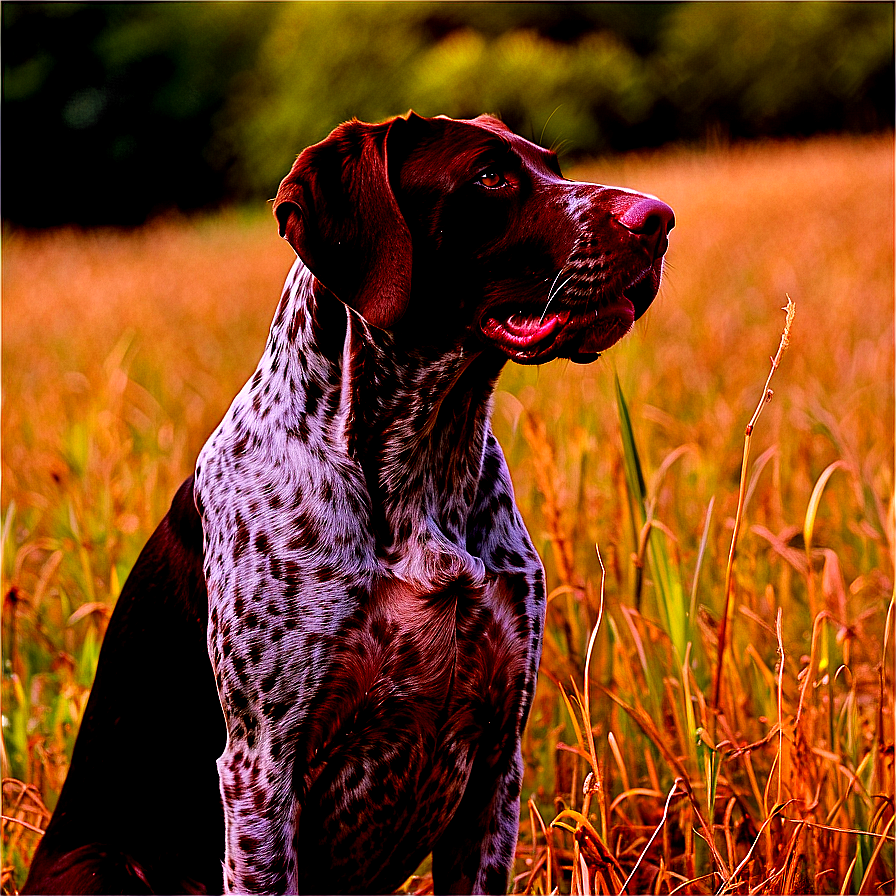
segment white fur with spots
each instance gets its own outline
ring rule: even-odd
[[[475,878],[462,878],[478,892],[496,867],[506,873],[512,860],[522,768],[518,745],[535,682],[544,602],[542,567],[515,506],[506,464],[489,426],[491,383],[484,385],[447,427],[438,417],[439,406],[474,359],[459,351],[436,359],[398,350],[388,333],[370,328],[353,310],[345,308],[345,331],[339,351],[320,351],[315,280],[298,259],[289,274],[265,352],[256,370],[202,450],[196,466],[195,495],[203,522],[209,609],[208,647],[228,728],[227,746],[218,763],[226,826],[225,886],[228,892],[298,892],[301,863],[322,858],[296,855],[302,811],[301,794],[314,785],[315,771],[296,784],[296,768],[312,767],[303,757],[314,721],[308,707],[332,667],[332,643],[363,601],[389,581],[420,599],[460,581],[485,601],[500,592],[504,574],[526,577],[524,623],[499,608],[493,613],[505,629],[529,625],[520,657],[523,685],[508,742],[513,759],[505,767],[483,770],[491,794],[466,793],[447,847],[434,843],[437,866],[474,862]],[[374,441],[365,445],[365,425],[374,417]],[[376,470],[365,470],[358,457],[377,458]],[[458,769],[461,776],[477,775],[475,763]],[[493,805],[485,817],[480,809],[483,798]]]

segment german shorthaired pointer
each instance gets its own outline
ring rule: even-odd
[[[563,179],[555,156],[485,116],[469,121],[411,115],[374,125],[351,121],[300,155],[274,201],[280,232],[296,251],[262,361],[199,456],[194,479],[187,480],[132,571],[111,621],[68,778],[26,884],[31,892],[383,892],[395,890],[431,851],[436,891],[505,893],[517,836],[522,772],[520,742],[535,685],[545,606],[543,570],[513,499],[510,476],[489,422],[491,393],[507,358],[530,365],[560,357],[588,363],[626,334],[657,294],[673,211],[655,197]]]

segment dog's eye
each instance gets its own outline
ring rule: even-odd
[[[479,175],[476,181],[480,185],[490,189],[498,188],[506,183],[504,176],[496,169],[487,169]]]

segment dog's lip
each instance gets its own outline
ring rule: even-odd
[[[554,312],[538,313],[517,309],[509,314],[496,316],[487,315],[480,326],[485,336],[505,348],[514,351],[525,351],[533,349],[548,340],[552,341],[555,334],[568,323],[570,312],[564,309]]]
[[[618,341],[629,331],[636,317],[635,304],[624,294],[610,300],[577,308],[565,306],[545,312],[541,308],[532,310],[506,307],[487,312],[479,325],[483,335],[512,359],[521,363],[539,363],[557,356],[567,356],[562,347],[564,343],[575,343],[568,356],[595,357]]]
[[[624,294],[592,312],[590,318],[583,319],[576,328],[578,338],[576,339],[575,352],[579,355],[596,355],[610,348],[625,336],[631,329],[636,317],[636,311],[633,302]]]

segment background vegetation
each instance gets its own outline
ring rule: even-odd
[[[572,157],[655,146],[671,141],[813,134],[838,130],[875,131],[893,124],[893,3],[381,3],[41,3],[3,2],[4,218],[33,226],[75,222],[134,224],[169,208],[188,210],[236,200],[269,199],[297,153],[349,117],[376,120],[414,108],[423,115],[473,116],[490,110],[526,136],[556,144]]]
[[[372,119],[407,109],[465,115],[491,108],[527,135],[565,145],[573,176],[650,191],[674,205],[677,219],[662,294],[635,333],[594,366],[507,367],[495,399],[495,428],[508,456],[520,505],[546,564],[551,595],[541,680],[525,747],[527,774],[515,892],[707,893],[892,892],[894,869],[894,376],[892,4],[244,4],[3,4],[3,195],[2,636],[3,891],[14,893],[61,786],[109,615],[134,560],[208,436],[257,362],[291,254],[264,206],[297,151],[349,115]],[[753,437],[728,613],[725,570],[737,508],[745,425],[757,404],[783,327],[785,293],[798,305],[790,343]],[[133,229],[43,229],[46,224],[135,223]],[[220,205],[226,210],[186,218],[156,213]],[[424,866],[406,889],[425,892],[431,884]],[[149,711],[164,725],[165,694]],[[168,793],[172,812],[190,811]]]
[[[526,801],[516,889],[543,892],[575,886],[569,869],[584,862],[589,888],[616,893],[634,871],[627,892],[886,892],[893,878],[893,143],[890,137],[773,144],[710,152],[667,152],[582,167],[575,175],[656,191],[677,210],[665,287],[643,325],[597,364],[584,368],[560,362],[535,370],[509,366],[496,396],[495,427],[508,455],[520,504],[547,566],[551,596],[542,678],[526,742]],[[3,272],[3,735],[4,815],[4,888],[20,884],[36,834],[59,793],[107,618],[134,559],[232,397],[254,368],[292,254],[266,214],[162,222],[136,231],[6,232]],[[727,555],[736,508],[744,428],[761,393],[783,322],[785,292],[798,303],[792,339],[754,436],[719,707],[712,704]],[[616,405],[614,372],[626,397],[644,484],[639,484]],[[583,713],[586,648],[602,607]],[[149,711],[164,725],[165,694]],[[595,544],[607,569],[601,605],[601,574]],[[169,794],[173,811],[190,811]]]

